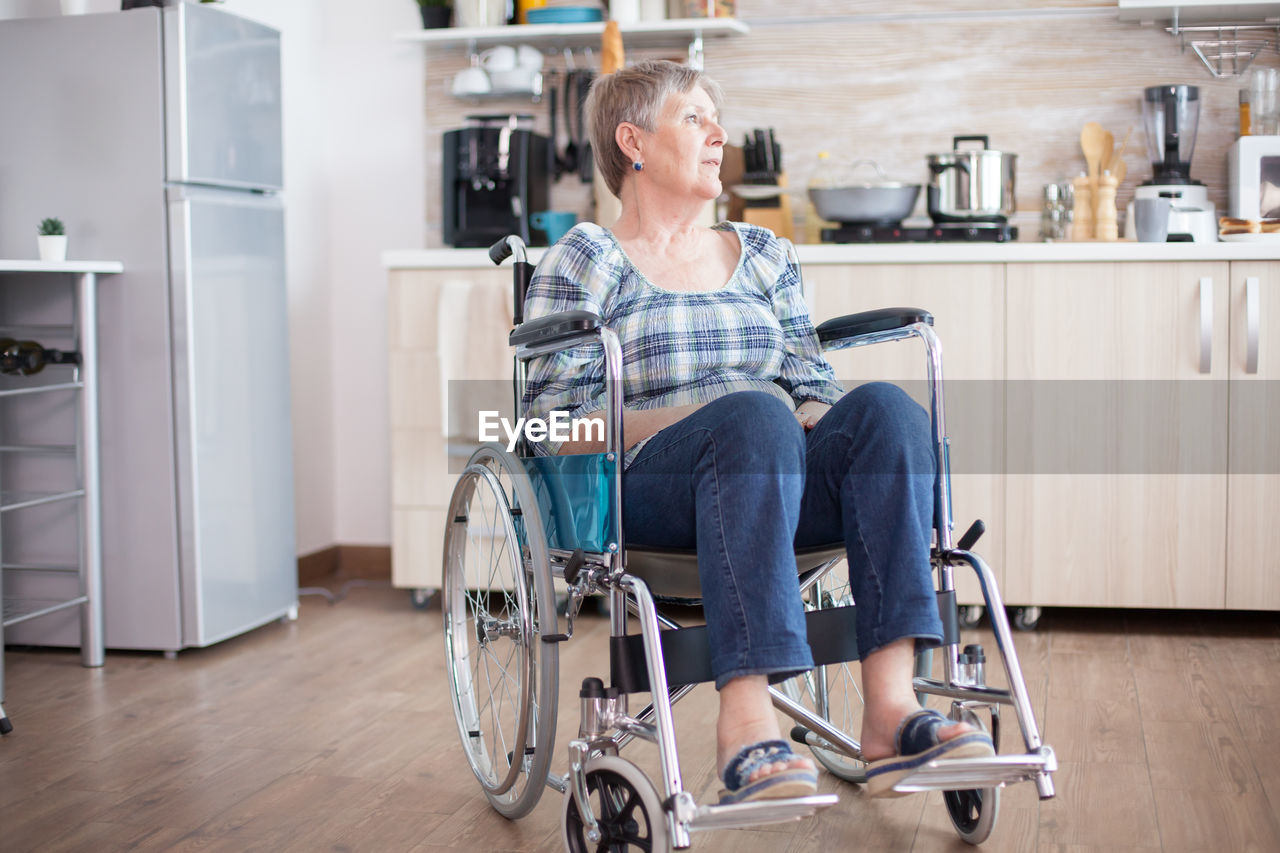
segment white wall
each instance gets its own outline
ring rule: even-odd
[[[291,327],[299,554],[335,544],[387,544],[391,543],[386,298],[386,275],[379,258],[385,248],[424,246],[423,49],[391,40],[394,33],[421,27],[417,5],[409,0],[376,0],[356,4],[338,0],[227,0],[225,8],[282,30],[284,78],[286,184],[289,198]]]
[[[394,33],[421,27],[413,0],[226,0],[224,8],[281,30],[288,244],[287,248],[298,549],[301,555],[338,543],[386,544],[390,543],[390,499],[386,326],[386,275],[379,261],[383,249],[423,247],[425,214],[423,49],[391,40]],[[59,14],[59,0],[0,0],[0,19]],[[87,0],[90,13],[118,11],[119,0]]]

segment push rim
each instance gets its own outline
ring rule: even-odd
[[[552,755],[557,713],[558,646],[541,641],[543,620],[555,620],[555,606],[545,535],[530,481],[521,461],[499,447],[485,445],[475,452],[453,492],[445,536],[444,630],[456,721],[466,755],[494,810],[513,819],[528,813],[542,796]],[[480,679],[480,663],[488,661],[487,682]],[[483,720],[490,722],[486,730],[476,725]]]

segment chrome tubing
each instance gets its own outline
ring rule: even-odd
[[[953,550],[947,553],[948,559],[958,560],[967,564],[976,572],[992,623],[993,631],[1009,683],[1014,706],[1027,752],[1034,753],[1040,750],[1042,743],[1014,644],[1008,618],[992,572],[981,558],[968,551]],[[1053,781],[1047,773],[1040,773],[1035,780],[1040,799],[1048,799],[1054,796]],[[951,685],[951,678],[949,673],[947,680]]]
[[[571,792],[584,826],[584,834],[589,843],[598,844],[603,837],[596,819],[592,811],[586,781],[586,767],[590,757],[590,748],[588,742],[576,739],[569,743],[570,759],[570,767],[567,783]]]
[[[924,343],[926,351],[931,420],[937,468],[935,479],[935,527],[939,552],[951,551],[953,526],[951,500],[948,439],[946,429],[941,342],[931,326],[925,323],[914,323],[910,328]],[[943,664],[945,682],[954,683],[958,665],[959,646],[953,644],[944,647]],[[938,562],[940,587],[943,592],[954,591],[954,579],[951,566],[944,560]]]
[[[833,726],[825,719],[812,713],[808,709],[792,700],[776,688],[770,686],[769,693],[774,707],[786,714],[853,758],[861,758],[860,743]]]
[[[938,533],[940,550],[949,551],[953,545],[951,537],[953,524],[950,501],[949,484],[949,458],[945,422],[941,342],[931,326],[925,323],[915,323],[910,327],[924,342],[928,358],[928,380],[932,414],[932,423],[938,468]]]
[[[633,596],[637,604],[651,692],[656,716],[657,740],[665,801],[675,802],[683,792],[668,683],[663,662],[659,623],[655,604],[646,582],[636,577],[624,573],[618,580],[619,584]],[[677,810],[673,809],[667,813],[672,845],[676,848],[688,847],[690,843],[688,828],[678,817]]]
[[[614,463],[613,482],[613,508],[617,541],[607,544],[612,554],[611,567],[615,577],[621,575],[624,569],[623,558],[624,544],[622,540],[622,481],[624,454],[623,415],[624,392],[622,376],[622,353],[619,339],[612,330],[602,327],[599,331],[600,340],[604,351],[608,404],[606,412],[606,445]]]

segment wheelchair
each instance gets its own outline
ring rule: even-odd
[[[561,824],[567,851],[688,848],[694,831],[801,819],[837,803],[836,794],[729,804],[698,804],[683,786],[671,706],[712,675],[705,626],[683,627],[657,609],[656,601],[695,601],[700,597],[696,553],[672,549],[627,548],[621,528],[622,424],[621,348],[617,336],[593,314],[574,310],[524,323],[522,306],[533,271],[520,238],[507,237],[488,250],[495,265],[514,255],[514,396],[519,409],[528,359],[592,341],[603,347],[606,373],[606,452],[548,458],[483,444],[472,454],[453,491],[446,521],[442,601],[446,664],[459,736],[469,764],[492,808],[511,820],[528,814],[548,787],[562,793]],[[980,520],[954,545],[940,347],[927,311],[891,307],[837,318],[816,327],[825,350],[919,337],[925,345],[937,466],[932,563],[938,579],[938,604],[944,627],[940,680],[932,677],[931,650],[917,654],[914,687],[922,702],[927,694],[951,700],[949,717],[987,728],[998,748],[1001,706],[1013,707],[1025,752],[929,762],[894,786],[901,792],[940,790],[960,838],[979,845],[995,827],[1001,787],[1030,780],[1043,800],[1054,796],[1055,753],[1041,740],[994,575],[972,548],[983,529]],[[857,734],[861,704],[852,661],[858,658],[852,623],[856,610],[843,564],[844,543],[796,551],[796,562],[816,669],[770,688],[772,703],[796,722],[791,734],[830,773],[853,784],[866,780]],[[568,771],[551,770],[558,713],[558,646],[571,638],[585,598],[602,595],[608,600],[610,680],[589,676],[581,682],[579,735],[568,743]],[[1010,688],[987,686],[981,646],[961,647],[953,571],[965,565],[976,572]],[[619,751],[636,738],[656,744],[660,779],[656,785]],[[628,695],[648,692],[652,701],[635,716],[628,712]],[[629,617],[639,624],[639,633],[629,633]]]

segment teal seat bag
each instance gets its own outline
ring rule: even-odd
[[[523,461],[531,479],[546,532],[549,548],[572,551],[576,549],[596,553],[608,553],[610,543],[618,543],[617,522],[614,512],[614,481],[616,462],[608,459],[604,453],[524,458]]]

